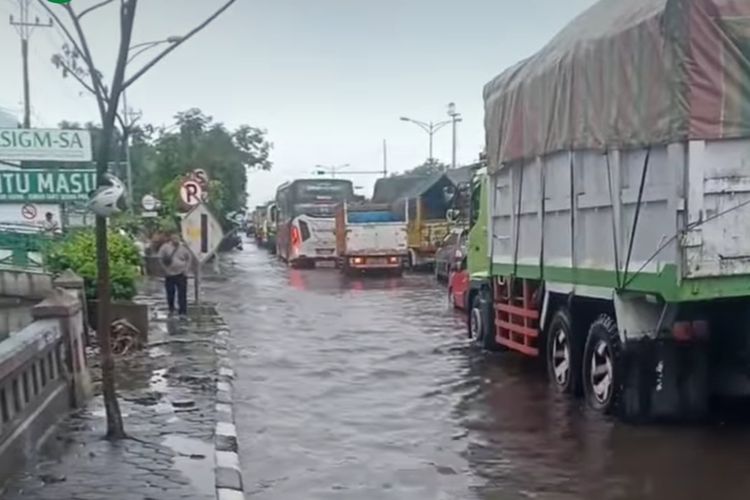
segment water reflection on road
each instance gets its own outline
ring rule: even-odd
[[[578,402],[555,396],[549,389],[538,366],[508,354],[494,355],[480,353],[467,342],[463,317],[449,310],[444,290],[435,287],[430,276],[409,276],[399,279],[344,279],[334,269],[290,270],[248,244],[244,252],[232,254],[228,280],[207,283],[209,298],[218,301],[235,334],[237,420],[246,486],[251,499],[358,499],[596,499],[745,499],[750,491],[750,462],[744,458],[750,446],[749,427],[708,426],[696,428],[634,427],[611,422],[586,412]]]

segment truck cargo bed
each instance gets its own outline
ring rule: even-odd
[[[693,141],[628,151],[580,151],[555,153],[535,160],[507,164],[491,175],[489,247],[495,273],[541,279],[580,288],[589,286],[654,293],[668,300],[682,301],[750,295],[750,140]]]

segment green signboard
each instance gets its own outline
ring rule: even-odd
[[[90,192],[94,191],[97,186],[95,169],[62,169],[60,170],[22,170],[0,171],[0,202],[63,202],[88,200]]]
[[[13,161],[48,161],[87,162],[92,160],[92,149],[90,132],[86,130],[38,129],[10,129],[0,128],[0,160]]]

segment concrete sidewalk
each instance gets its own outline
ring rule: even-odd
[[[103,439],[105,425],[103,404],[100,396],[93,399],[87,408],[67,417],[30,468],[10,481],[0,495],[3,500],[31,499],[38,500],[166,500],[181,499],[212,500],[216,498],[216,489],[214,433],[217,419],[216,411],[218,366],[213,339],[223,323],[217,315],[203,315],[200,319],[193,310],[189,324],[167,321],[161,286],[155,282],[149,282],[147,294],[136,300],[150,303],[152,316],[148,342],[154,347],[117,360],[118,387],[126,431],[131,439],[112,443]],[[91,372],[98,379],[98,369]]]

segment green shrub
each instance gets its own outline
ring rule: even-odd
[[[96,298],[96,279],[97,275],[95,234],[93,229],[86,229],[69,233],[58,243],[51,246],[45,254],[45,264],[51,272],[57,274],[67,269],[71,269],[84,279],[87,298]],[[130,300],[136,295],[136,281],[139,274],[139,267],[141,263],[141,257],[137,248],[132,239],[117,232],[110,231],[108,238],[108,250],[110,266],[111,290],[113,299]]]

